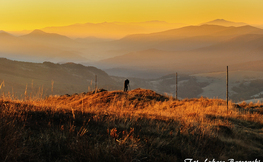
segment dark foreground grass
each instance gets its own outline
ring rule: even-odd
[[[203,162],[205,159],[227,161],[228,159],[243,160],[263,160],[263,126],[262,122],[247,119],[228,116],[220,116],[220,114],[207,114],[204,119],[209,121],[210,125],[206,127],[197,122],[190,122],[160,115],[150,116],[146,114],[136,115],[132,113],[125,113],[121,115],[100,111],[99,112],[72,110],[65,108],[55,109],[51,106],[46,106],[29,102],[20,102],[0,100],[0,161],[108,161],[112,162],[163,161],[183,161],[188,158],[192,158]],[[188,113],[187,121],[196,118],[196,114]],[[201,103],[207,106],[207,101],[214,102],[211,100],[206,100],[202,99]],[[189,101],[181,101],[186,103]]]

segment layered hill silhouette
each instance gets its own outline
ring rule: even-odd
[[[59,34],[53,33],[47,33],[41,30],[35,30],[30,33],[22,36],[21,36],[22,38],[27,40],[32,41],[38,42],[46,44],[54,44],[54,47],[56,44],[63,45],[65,47],[69,46],[73,46],[77,43],[71,39],[65,36]]]
[[[146,22],[131,23],[115,22],[91,23],[81,24],[75,24],[67,26],[53,27],[47,27],[42,29],[43,31],[51,33],[57,33],[68,36],[78,38],[92,37],[114,39],[119,39],[128,35],[140,33],[149,33],[167,30],[184,26],[186,24],[173,23],[169,23],[162,21],[148,21]]]
[[[0,52],[2,57],[5,57],[18,60],[22,60],[35,62],[52,61],[58,62],[77,61],[75,62],[81,61],[88,60],[80,55],[81,52],[77,51],[80,45],[73,40],[65,36],[53,33],[47,33],[40,30],[35,30],[28,34],[18,37],[5,32],[0,33],[0,43],[1,41]]]
[[[120,40],[120,44],[128,46],[127,49],[139,49],[135,52],[128,52],[124,55],[111,58],[101,61],[101,64],[115,67],[134,68],[134,67],[148,69],[165,69],[171,72],[175,70],[186,72],[200,72],[218,70],[223,66],[244,62],[251,60],[263,59],[261,54],[263,49],[262,48],[263,43],[262,38],[263,34],[263,30],[261,29],[250,26],[232,27],[227,27],[212,25],[203,25],[199,26],[194,26],[171,30],[163,32],[143,35],[136,35],[128,36]]]
[[[27,97],[30,93],[47,95],[51,94],[78,93],[94,88],[94,76],[97,72],[99,83],[107,90],[118,89],[122,89],[124,77],[133,77],[131,83],[133,89],[140,87],[154,90],[160,93],[165,93],[174,94],[175,77],[168,75],[178,72],[180,75],[180,97],[196,97],[203,94],[208,94],[209,87],[216,88],[219,83],[226,84],[220,77],[221,81],[210,79],[205,76],[214,72],[225,71],[225,66],[229,66],[231,70],[256,71],[254,76],[259,75],[258,71],[262,71],[261,59],[263,61],[263,29],[258,28],[241,23],[231,22],[219,19],[201,25],[193,26],[186,26],[178,28],[163,22],[156,21],[139,23],[112,23],[90,24],[77,24],[66,27],[55,27],[36,30],[21,36],[16,36],[4,31],[0,31],[0,56],[19,61],[42,62],[37,64],[10,61],[10,60],[1,61],[1,78],[0,83],[5,80],[5,87],[0,90],[6,93],[16,90],[16,96],[25,96],[25,91],[27,91]],[[248,93],[242,78],[232,84],[240,95],[246,94],[246,97],[240,96],[234,97],[238,100],[241,99],[251,99],[255,96],[262,97],[260,87]],[[97,34],[106,35],[103,39],[91,34],[96,28]],[[76,33],[83,33],[83,35],[67,35],[73,28]],[[86,66],[92,65],[98,67],[98,71],[94,71]],[[112,35],[116,34],[114,30],[119,31],[120,35],[113,39]],[[259,84],[250,80],[248,85],[254,86]],[[188,77],[181,77],[185,73]],[[163,28],[169,26],[169,30]],[[148,29],[152,27],[152,33]],[[75,39],[70,37],[82,37]],[[148,79],[137,79],[139,77]],[[215,95],[226,94],[224,93],[216,94]],[[144,31],[146,28],[148,32]]]
[[[155,49],[167,51],[185,51],[194,50],[199,48],[203,48],[218,44],[222,42],[227,41],[236,37],[249,34],[263,34],[263,30],[261,29],[250,26],[234,27],[228,27],[213,25],[203,25],[199,26],[189,26],[177,29],[170,30],[162,32],[155,33],[149,34],[141,34],[131,35],[117,41],[112,42],[105,45],[105,47],[111,48],[115,48],[115,52],[116,56],[121,55],[121,54],[118,54],[118,47],[122,51],[122,55],[125,53],[148,50],[149,49]]]
[[[191,73],[219,70],[222,66],[263,59],[260,53],[262,52],[262,41],[263,29],[258,28],[241,23],[230,22],[222,19],[218,19],[198,26],[187,26],[163,31],[161,30],[165,25],[170,26],[166,23],[157,21],[138,23],[112,23],[90,24],[77,24],[65,27],[58,27],[46,28],[42,30],[35,30],[28,34],[19,37],[9,34],[4,31],[0,32],[0,53],[2,57],[18,60],[37,62],[42,62],[47,61],[63,63],[68,62],[75,62],[87,65],[92,64],[100,68],[107,69],[125,69],[137,71],[142,69],[146,71],[162,71],[161,75],[165,75],[175,71]],[[106,39],[101,39],[94,37],[89,37],[85,38],[85,32],[89,32],[88,28],[100,31],[102,35],[106,33],[113,34],[114,29],[123,35],[126,27],[132,33],[118,40]],[[84,33],[83,38],[73,39],[63,35],[61,33],[65,34],[73,29],[77,32]],[[146,34],[132,34],[142,29],[137,26],[152,27],[156,30],[160,31]],[[109,30],[101,30],[107,28]]]
[[[236,36],[238,36],[246,34],[263,34],[263,30],[255,27],[251,26],[231,27],[227,27],[216,25],[203,25],[199,26],[189,26],[177,29],[174,29],[162,32],[155,33],[149,34],[141,34],[128,36],[120,40],[123,41],[130,41],[130,42],[134,41],[138,41],[143,42],[143,41],[152,42],[158,42],[170,40],[182,39],[192,37],[208,36],[212,37],[216,37],[224,39],[227,39]]]

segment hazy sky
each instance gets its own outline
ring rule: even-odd
[[[160,20],[170,22],[192,24],[197,24],[219,18],[239,22],[244,22],[252,24],[263,24],[263,0],[0,0],[0,30],[17,30],[41,28],[48,26],[56,26],[67,25],[77,23],[83,23],[90,22],[94,23],[119,21],[120,22],[137,22],[155,20]]]

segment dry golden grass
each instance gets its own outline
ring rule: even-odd
[[[1,134],[0,150],[6,150],[1,152],[0,161],[22,161],[30,158],[34,161],[156,161],[182,161],[186,158],[190,157],[201,160],[207,158],[221,160],[225,160],[232,158],[243,160],[263,159],[263,125],[262,104],[248,104],[244,103],[237,105],[230,102],[228,111],[227,112],[225,100],[203,98],[193,99],[176,100],[170,97],[160,95],[150,90],[138,89],[129,92],[115,91],[106,91],[100,90],[96,93],[91,92],[79,94],[59,96],[51,96],[46,99],[22,100],[9,100],[3,97],[0,101],[1,109],[1,122],[0,126]]]

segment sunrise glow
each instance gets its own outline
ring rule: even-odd
[[[19,30],[41,28],[49,26],[59,26],[68,25],[76,23],[85,23],[89,22],[93,23],[108,22],[137,22],[154,20],[158,20],[176,23],[196,24],[220,18],[238,22],[244,22],[252,24],[263,24],[263,9],[262,11],[263,1],[255,0],[238,0],[240,1],[232,0],[167,0],[163,1],[151,0],[132,0],[91,0],[87,1],[83,0],[77,0],[73,1],[69,0],[59,0],[55,1],[47,0],[22,0],[0,0],[0,30]]]

